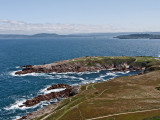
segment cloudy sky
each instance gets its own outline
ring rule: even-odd
[[[0,34],[9,34],[7,33],[16,34],[32,34],[45,32],[62,34],[79,33],[104,32],[160,32],[160,0],[0,0]]]

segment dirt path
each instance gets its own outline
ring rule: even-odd
[[[156,109],[146,110],[131,112],[121,113],[108,115],[107,116],[103,116],[94,118],[86,119],[87,120],[93,120],[105,118],[115,116],[123,115],[130,114],[139,113],[148,112],[160,110],[160,108]]]

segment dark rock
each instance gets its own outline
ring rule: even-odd
[[[30,68],[34,65],[23,65],[25,66],[20,66],[20,68]]]
[[[76,89],[74,89],[74,87],[64,84],[56,84],[58,85],[53,85],[46,90],[48,90],[60,88],[66,88],[65,90],[58,92],[52,92],[48,94],[44,95],[39,95],[36,97],[32,99],[28,100],[27,101],[23,103],[24,104],[18,107],[20,107],[27,106],[25,107],[30,107],[35,105],[41,102],[42,101],[48,101],[52,99],[65,98],[72,96],[78,93],[78,90]]]
[[[72,88],[72,86],[65,84],[57,84],[53,85],[50,87],[46,89],[48,90],[61,88],[68,88],[68,89]]]

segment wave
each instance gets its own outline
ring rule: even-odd
[[[33,73],[21,74],[22,75],[14,74],[19,71],[21,70],[16,70],[18,71],[13,71],[8,73],[12,76],[18,76],[20,77],[23,76],[21,77],[26,76],[44,76],[48,74],[44,73]]]
[[[105,74],[100,75],[100,76],[93,79],[90,79],[82,81],[81,85],[82,84],[85,84],[98,82],[101,81],[105,81],[116,78],[116,77],[121,76],[118,74],[127,74],[131,71],[126,71],[128,72],[108,72]],[[109,78],[104,78],[107,77]]]
[[[24,104],[23,104],[26,101],[26,99],[19,99],[19,100],[16,100],[16,102],[6,107],[4,109],[7,110],[21,109],[21,110],[24,110],[27,109],[27,107],[24,106],[23,107],[18,107]],[[28,108],[29,108],[29,107]]]
[[[99,73],[101,71],[99,70],[97,71],[92,71],[80,72],[67,72],[59,73],[53,72],[49,74],[61,74],[59,75],[64,74],[80,74],[81,75],[86,74]]]
[[[59,73],[54,72],[50,73],[30,73],[18,75],[16,74],[15,73],[21,70],[16,70],[18,71],[13,71],[8,73],[12,76],[19,76],[19,77],[23,76],[21,77],[26,76],[52,76],[52,78],[54,74],[55,76],[56,74],[55,79],[58,78],[67,78],[76,79],[76,77],[72,76],[65,76],[68,75],[76,75],[74,74],[80,75],[89,74],[98,73],[101,71],[97,70],[99,71],[95,71],[87,72],[89,71],[85,72],[80,72],[76,73],[78,72],[73,72]],[[15,67],[17,68],[20,66]]]

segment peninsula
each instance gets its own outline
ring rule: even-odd
[[[124,56],[116,57],[95,56],[89,57],[91,56],[87,56],[85,57],[77,58],[69,60],[62,61],[56,62],[50,64],[38,65],[29,65],[21,66],[23,69],[21,71],[17,71],[15,74],[19,75],[23,74],[32,73],[50,73],[55,72],[59,73],[72,72],[80,72],[95,71],[102,70],[113,69],[113,71],[133,71],[138,70],[143,72],[145,71],[149,71],[153,69],[157,69],[151,64],[158,64],[156,63],[152,63],[158,61],[153,57],[128,57]]]

